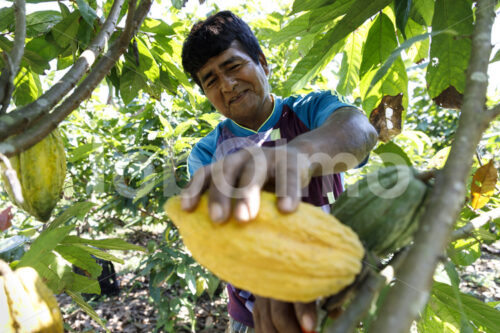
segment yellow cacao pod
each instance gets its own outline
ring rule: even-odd
[[[257,295],[290,302],[309,302],[319,297],[335,294],[353,282],[362,267],[363,247],[355,233],[332,216],[309,204],[301,203],[297,211],[291,214],[283,214],[276,208],[276,198],[273,194],[262,192],[260,209],[256,219],[248,223],[239,223],[233,218],[222,224],[215,224],[210,219],[208,209],[208,196],[204,193],[196,210],[189,213],[181,209],[180,197],[172,197],[165,205],[166,212],[178,228],[186,246],[196,260],[220,278],[239,288],[249,291]]]
[[[62,318],[57,301],[54,296],[50,291],[43,283],[36,270],[30,267],[23,267],[13,272],[5,262],[0,261],[0,318],[2,319],[0,326],[3,332],[44,333],[64,333]]]
[[[66,159],[63,142],[57,128],[45,138],[29,149],[16,156],[10,158],[10,162],[13,168],[16,172],[20,183],[24,202],[20,203],[16,201],[9,183],[2,173],[5,188],[12,202],[31,215],[43,222],[48,221],[51,215],[52,210],[60,199],[66,173]]]

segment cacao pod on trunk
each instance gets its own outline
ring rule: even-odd
[[[418,225],[418,217],[429,186],[417,178],[415,169],[404,166],[390,166],[369,174],[364,178],[347,188],[332,205],[332,214],[343,223],[349,226],[356,232],[367,249],[378,255],[386,255],[408,245],[412,240],[412,236]]]
[[[31,215],[43,222],[48,221],[54,208],[61,196],[66,173],[66,158],[62,139],[57,129],[42,140],[29,149],[16,156],[10,158],[10,162],[13,168],[16,172],[20,183],[24,202],[20,203],[16,201],[9,183],[2,173],[5,188],[12,202]]]

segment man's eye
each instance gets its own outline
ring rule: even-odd
[[[215,82],[215,79],[210,80],[207,84],[207,88],[208,87],[212,86]]]
[[[232,70],[236,69],[240,67],[240,64],[236,64],[232,66],[231,65],[230,70]]]

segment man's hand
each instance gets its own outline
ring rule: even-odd
[[[211,218],[214,222],[224,222],[229,218],[232,212],[238,221],[246,222],[255,218],[259,210],[260,202],[260,191],[265,186],[273,186],[278,197],[278,207],[282,212],[289,213],[295,211],[300,201],[301,191],[310,181],[310,162],[305,154],[301,154],[298,149],[285,145],[271,148],[261,147],[246,148],[229,155],[214,163],[199,169],[194,175],[189,185],[182,193],[182,208],[190,212],[195,209],[203,192],[208,188],[209,198],[209,210]],[[234,207],[232,198],[234,198]]]
[[[256,296],[256,300],[253,309],[253,316],[256,333],[294,333],[311,332],[315,329],[317,318],[316,307],[314,302],[310,303],[289,303]]]

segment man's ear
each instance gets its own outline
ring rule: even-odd
[[[267,76],[270,72],[269,67],[267,63],[267,60],[264,54],[262,53],[260,53],[259,56],[259,62],[260,64],[263,68]]]

